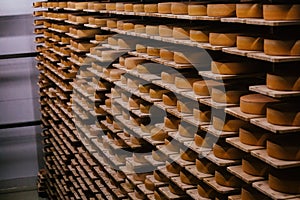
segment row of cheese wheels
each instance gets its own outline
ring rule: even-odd
[[[206,4],[194,2],[167,2],[155,4],[143,4],[123,3],[119,2],[115,3],[107,3],[85,2],[37,2],[33,5],[36,7],[43,7],[47,8],[52,7],[66,8],[79,9],[86,9],[100,11],[100,10],[115,11],[137,12],[154,13],[166,14],[181,15],[199,16],[222,17],[232,17],[236,16],[239,18],[263,18],[266,20],[300,20],[300,5],[296,4],[260,5],[262,4]]]

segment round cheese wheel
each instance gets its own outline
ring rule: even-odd
[[[148,162],[145,158],[144,156],[146,156],[142,153],[133,153],[133,157],[132,155],[134,161],[140,163],[147,163]]]
[[[265,163],[258,159],[251,156],[245,156],[242,160],[242,168],[245,173],[255,176],[263,176],[267,175],[268,169],[268,165],[265,164]]]
[[[300,109],[298,104],[284,103],[279,103],[281,104],[271,105],[267,108],[267,121],[272,124],[286,126],[300,126]]]
[[[143,139],[142,138],[138,138],[133,136],[129,134],[127,134],[130,138],[130,142],[133,144],[139,145],[143,143]],[[126,135],[125,132],[124,135]]]
[[[260,193],[256,190],[255,189],[247,188],[243,187],[241,193],[241,199],[244,200],[253,200],[262,199],[266,200],[269,199],[269,198],[261,193]]]
[[[190,174],[184,173],[182,170],[180,173],[180,179],[182,183],[190,185],[196,185],[198,183],[198,179],[197,178]]]
[[[164,117],[164,123],[165,127],[172,129],[178,129],[178,126],[180,122],[180,119],[173,117]]]
[[[202,197],[212,199],[216,197],[217,192],[211,187],[205,184],[198,183],[197,188],[198,194]]]
[[[121,83],[123,84],[127,84],[127,76],[126,78],[123,74],[121,77]]]
[[[151,139],[152,139],[156,141],[164,141],[164,140],[168,135],[169,134],[162,129],[158,127],[154,127],[156,128],[151,129],[150,135],[151,133]]]
[[[138,89],[139,83],[139,81],[138,80],[130,79],[128,77],[127,82],[127,87],[130,88],[134,89]]]
[[[110,28],[117,28],[117,20],[113,19],[108,19],[107,22],[107,27]]]
[[[162,99],[162,95],[165,93],[169,92],[168,90],[157,88],[150,88],[149,92],[150,98],[158,99]]]
[[[147,13],[157,13],[158,11],[158,5],[156,4],[145,4],[144,7],[144,11]]]
[[[163,99],[163,103],[167,106],[176,106],[177,104],[177,98],[175,94],[173,93],[165,93],[167,94],[163,94],[162,99]]]
[[[134,173],[133,175],[133,179],[136,181],[140,181],[144,182],[146,178],[147,175],[150,175],[147,173]]]
[[[160,49],[160,58],[168,61],[172,61],[174,56],[174,53],[173,52],[166,49],[162,49],[164,48]],[[161,73],[165,73],[167,72],[163,72]]]
[[[207,5],[203,4],[194,3],[190,3],[188,6],[188,15],[193,16],[206,16],[207,14]]]
[[[98,11],[103,10],[105,10],[106,6],[106,4],[104,3],[94,3],[94,10]]]
[[[142,24],[135,24],[134,29],[135,33],[145,33],[146,31],[146,26]]]
[[[200,147],[211,148],[213,146],[214,140],[212,137],[203,137],[197,134],[194,134],[194,139],[195,145]]]
[[[268,55],[279,56],[299,56],[300,54],[300,40],[278,40],[268,39],[264,39],[264,53]]]
[[[124,3],[121,2],[117,2],[116,5],[116,11],[124,11]]]
[[[209,42],[209,33],[208,31],[196,30],[190,30],[190,40],[196,42],[205,43]]]
[[[258,69],[258,68],[253,66],[253,64],[244,62],[224,62],[212,61],[211,64],[211,71],[216,74],[233,75],[243,74],[252,73],[259,70]]]
[[[266,4],[264,5],[263,6],[263,18],[266,20],[299,20],[300,18],[300,4],[290,4],[272,5]]]
[[[124,64],[127,69],[134,69],[138,66],[137,65],[142,63],[146,61],[146,59],[137,57],[127,57],[126,59],[125,57],[125,62]]]
[[[162,37],[172,37],[173,35],[173,28],[172,26],[164,25],[160,25],[158,26],[159,30],[159,36]]]
[[[116,3],[106,3],[106,10],[112,11],[116,10]]]
[[[242,112],[250,114],[259,115],[265,115],[267,106],[273,103],[279,102],[279,101],[275,99],[264,95],[258,94],[248,94],[250,95],[241,96],[240,99],[240,108]]]
[[[174,162],[170,163],[171,162],[166,161],[166,167],[167,171],[175,174],[179,174],[182,168]]]
[[[123,74],[127,71],[120,69],[114,69],[110,71],[109,77],[114,80],[119,80],[122,74]]]
[[[174,52],[174,56],[173,58],[175,62],[175,63],[180,64],[190,64],[190,61],[189,60],[183,53],[179,52]]]
[[[180,190],[182,189],[173,183],[171,181],[168,187],[171,193],[175,194],[176,195],[183,195],[186,193],[182,190]]]
[[[145,188],[149,190],[154,191],[155,189],[155,184],[148,178],[146,178],[144,184],[145,184]]]
[[[146,29],[145,30],[147,35],[156,36],[160,35],[159,34],[159,29],[157,25],[146,25]]]
[[[197,104],[196,106],[197,102],[183,102],[182,100],[178,100],[177,103],[177,110],[182,113],[191,114],[193,112],[193,108],[197,106]]]
[[[165,139],[165,145],[163,146],[167,147],[165,148],[172,152],[179,152],[179,148],[180,149],[178,145],[176,143],[172,142],[171,142],[167,139]]]
[[[141,103],[140,105],[140,109],[141,113],[149,114],[150,109],[152,105],[150,104],[145,104]]]
[[[235,16],[236,6],[235,4],[208,4],[207,7],[207,16],[214,17],[230,17]]]
[[[213,127],[217,130],[225,131],[230,132],[238,132],[240,127],[241,127],[246,124],[246,122],[242,120],[236,119],[226,119],[224,120],[215,116],[213,116]]]
[[[177,77],[176,75],[175,80],[175,84],[176,88],[181,89],[192,89],[193,83],[200,80],[198,79],[200,78],[193,78]]]
[[[128,103],[131,109],[132,108],[139,108],[139,104],[140,104],[142,100],[140,99],[134,99],[131,97],[129,97],[129,99]]]
[[[269,89],[283,91],[300,91],[300,78],[298,74],[299,73],[267,73],[267,77],[266,80],[267,86]]]
[[[300,192],[300,179],[299,168],[293,168],[291,169],[271,170],[268,177],[269,179],[268,184],[269,182],[269,187],[274,190],[284,193],[293,194],[299,194]]]
[[[188,4],[183,2],[172,2],[171,5],[171,13],[175,15],[184,15],[188,14]]]
[[[136,51],[139,53],[146,53],[147,51],[147,47],[143,45],[139,44],[136,44]]]
[[[178,128],[178,131],[179,135],[183,137],[194,138],[194,133],[198,132],[197,131],[197,128],[189,125],[188,126],[184,126],[180,124]]]
[[[106,122],[110,124],[114,123],[113,122],[113,121],[112,117],[106,116]]]
[[[216,143],[213,147],[213,152],[216,157],[223,159],[233,160],[237,160],[242,158],[244,153],[240,150],[234,147],[227,145],[220,145]]]
[[[124,102],[128,102],[129,101],[129,97],[124,93],[122,93],[121,96],[122,101]]]
[[[163,72],[161,72],[161,78],[164,83],[168,83],[173,84],[175,83],[175,79],[176,75],[175,73]]]
[[[147,84],[143,85],[144,84],[139,84],[138,89],[139,87],[139,92],[142,93],[149,93],[150,89],[152,85],[151,84]]]
[[[215,179],[218,184],[226,187],[240,187],[241,185],[241,181],[235,176],[230,174],[230,173],[223,171],[225,172],[215,171]]]
[[[279,138],[267,141],[267,152],[269,156],[282,160],[293,161],[300,161],[300,147],[298,141],[299,141],[299,137],[288,137],[284,138],[280,137]]]
[[[211,110],[203,110],[193,109],[193,116],[196,121],[205,122],[210,122],[211,118]]]
[[[215,164],[208,160],[204,158],[202,159],[196,159],[196,167],[199,172],[206,174],[214,174],[214,173],[217,168],[217,166]]]
[[[109,98],[107,99],[105,99],[105,103],[106,107],[110,108],[111,106],[111,99]]]
[[[246,94],[249,91],[238,89],[233,90],[235,89],[229,90],[231,89],[225,89],[225,91],[222,90],[224,90],[223,88],[219,88],[215,87],[216,88],[212,88],[211,96],[213,101],[220,103],[234,104],[238,104],[241,96]]]
[[[124,22],[123,25],[123,30],[128,31],[134,31],[134,25],[135,27],[134,23],[130,22]]]
[[[257,146],[264,146],[266,145],[266,141],[269,137],[270,135],[263,129],[261,129],[255,126],[244,126],[239,129],[239,136],[240,142],[241,142],[248,145]]]
[[[140,127],[142,132],[147,133],[151,133],[151,130],[156,126],[152,125],[144,125],[142,123]]]
[[[147,49],[147,54],[150,56],[159,56],[160,50],[159,48],[153,47],[148,46]]]
[[[169,179],[160,173],[155,170],[153,173],[154,179],[160,182],[165,182],[169,181]]]
[[[133,12],[133,4],[131,3],[125,3],[124,6],[124,10],[127,12]]]
[[[172,35],[174,39],[181,40],[189,40],[190,36],[189,35],[190,29],[185,28],[181,27],[173,27],[173,30]]]
[[[161,2],[163,3],[158,3],[158,13],[163,14],[171,14],[171,3],[169,2]]]
[[[138,191],[135,189],[134,192],[135,197],[138,199],[145,199],[145,196],[142,192]]]
[[[133,7],[133,12],[144,12],[144,4],[134,4]]]
[[[262,5],[257,3],[258,4],[249,4],[245,3],[247,4],[236,4],[236,16],[239,18],[262,18],[263,16],[263,12]]]
[[[193,90],[196,95],[205,96],[210,96],[212,88],[212,87],[220,85],[220,83],[212,80],[200,80],[202,81],[197,81],[193,83]]]
[[[211,45],[220,46],[226,46],[231,47],[236,45],[236,40],[237,34],[235,33],[209,33],[209,42]]]
[[[184,150],[184,151],[180,149],[180,152],[181,156],[180,154],[181,159],[192,162],[196,162],[195,161],[198,156],[198,153],[196,153],[193,151],[189,149]]]
[[[259,37],[241,36],[237,36],[237,49],[241,50],[254,51],[263,51],[263,38]]]
[[[164,154],[157,152],[159,151],[153,150],[152,151],[152,158],[155,160],[160,162],[164,162],[167,158]]]

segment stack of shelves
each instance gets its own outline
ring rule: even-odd
[[[44,43],[40,48],[39,63],[42,113],[45,139],[45,158],[48,171],[48,192],[53,199],[56,194],[61,198],[70,194],[70,198],[131,199],[299,199],[299,149],[297,142],[299,130],[298,109],[297,103],[300,94],[298,85],[299,71],[296,67],[300,62],[299,44],[300,10],[298,5],[293,2],[271,1],[250,1],[246,3],[235,1],[218,3],[185,2],[148,3],[134,2],[123,3],[85,2],[43,2],[42,6],[49,10],[42,12],[44,29],[36,29],[37,33],[44,32],[44,37],[37,37],[37,41]]]

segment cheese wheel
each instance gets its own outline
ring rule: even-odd
[[[172,26],[164,25],[160,25],[158,26],[159,30],[159,36],[162,37],[172,37],[173,35],[173,28]]]
[[[144,4],[134,4],[133,7],[133,12],[144,12]]]
[[[202,183],[198,183],[197,187],[197,191],[200,196],[206,198],[212,199],[216,197],[217,192],[211,187],[207,185]]]
[[[175,184],[171,182],[170,182],[168,187],[171,193],[175,194],[176,195],[183,195],[186,193],[182,190],[180,190],[182,189]]]
[[[266,200],[269,199],[269,198],[261,193],[260,193],[256,190],[255,189],[247,188],[247,189],[243,187],[241,193],[241,199],[244,200],[253,200],[262,199]]]
[[[124,11],[124,3],[118,2],[116,4],[116,11]]]
[[[162,129],[158,127],[156,127],[152,129],[150,135],[151,133],[151,139],[155,140],[156,141],[164,141],[164,140],[168,135],[169,134]]]
[[[95,2],[94,5],[94,10],[98,11],[103,10],[105,10],[106,6],[106,4],[104,3],[99,3]]]
[[[251,156],[245,156],[242,160],[242,168],[245,173],[255,176],[266,176],[268,171],[268,165],[265,164],[265,163],[258,159]]]
[[[128,134],[130,138],[130,142],[133,144],[139,145],[143,143],[143,139],[142,138],[138,138],[133,136],[129,134]],[[125,133],[124,134],[125,136]]]
[[[223,92],[224,88],[219,88],[215,87],[213,88],[212,89],[211,96],[213,101],[220,103],[235,104],[239,104],[240,97],[245,94],[249,92],[248,91],[240,89],[226,89]]]
[[[188,14],[188,4],[183,2],[172,2],[171,5],[171,13],[175,15],[184,15]]]
[[[111,11],[117,10],[116,9],[116,3],[106,3],[106,10]]]
[[[75,6],[74,8],[79,10],[80,8],[80,10],[85,9],[87,9],[88,3],[89,2],[77,2],[76,1]]]
[[[158,13],[163,14],[171,14],[171,3],[169,2],[161,2],[163,3],[158,3]]]
[[[236,40],[237,34],[233,33],[209,33],[209,42],[211,45],[220,46],[224,46],[231,47],[236,45]]]
[[[197,81],[199,81],[200,78],[190,78],[180,77],[176,76],[175,79],[175,84],[176,88],[181,89],[192,89],[193,83]]]
[[[153,173],[154,179],[160,182],[166,182],[170,180],[159,172],[156,171],[156,169]]]
[[[108,116],[106,116],[106,122],[110,124],[114,123],[113,122],[113,118]]]
[[[175,73],[165,72],[161,72],[161,76],[162,82],[167,83],[174,84],[176,75]]]
[[[174,52],[174,56],[173,58],[175,62],[175,63],[180,64],[190,64],[190,61],[189,60],[183,53],[179,52]]]
[[[83,29],[81,30],[77,30],[76,36],[77,35],[79,37],[89,37],[93,36],[100,31],[96,29],[89,29],[85,30]]]
[[[133,4],[131,3],[125,3],[124,6],[124,10],[127,12],[133,12]]]
[[[113,19],[108,19],[107,22],[107,27],[110,28],[117,28],[117,20]]]
[[[258,4],[236,4],[236,16],[239,18],[262,18],[263,16],[263,12],[262,5],[257,3]]]
[[[123,84],[127,84],[127,77],[123,75],[121,77],[121,83]]]
[[[157,161],[162,162],[164,162],[167,158],[167,156],[163,154],[158,151],[154,150],[152,150],[152,158]]]
[[[207,14],[207,5],[203,4],[194,3],[190,3],[188,6],[188,15],[193,16],[206,16]]]
[[[189,149],[184,150],[184,151],[180,149],[180,152],[181,156],[180,154],[181,159],[192,162],[196,162],[195,161],[198,156],[198,153],[196,153],[193,151]]]
[[[144,11],[147,13],[157,13],[158,11],[158,5],[156,4],[145,4],[144,7]]]
[[[190,185],[196,185],[198,183],[198,179],[197,178],[190,174],[184,173],[182,170],[180,173],[180,179],[182,183]]]
[[[147,51],[147,47],[143,45],[139,44],[136,44],[136,51],[139,53],[146,53]]]
[[[145,30],[147,35],[156,36],[160,35],[159,34],[159,29],[157,25],[146,25],[146,29]]]
[[[298,141],[299,141],[299,137],[293,137],[289,136],[291,137],[279,137],[272,140],[272,139],[267,141],[267,152],[269,156],[282,160],[293,161],[300,161],[300,147]]]
[[[144,125],[142,123],[140,127],[142,132],[146,133],[150,133],[151,131],[155,126],[151,125]]]
[[[266,80],[267,86],[269,89],[283,91],[300,91],[300,78],[298,74],[299,73],[294,73],[290,72],[292,73],[267,73],[267,77]]]
[[[138,199],[145,199],[145,196],[142,192],[138,191],[135,189],[134,192],[135,197]]]
[[[190,30],[190,40],[194,42],[206,43],[209,42],[209,33],[208,31],[196,30]]]
[[[213,116],[213,127],[217,130],[231,132],[238,132],[240,127],[241,127],[246,124],[246,122],[242,120],[236,119],[226,119],[224,120],[215,116]]]
[[[190,36],[189,35],[190,29],[181,27],[173,27],[173,31],[172,35],[174,39],[181,40],[189,40]]]
[[[182,100],[178,100],[177,103],[177,110],[182,113],[190,114],[192,113],[194,108],[197,107],[198,102],[197,104],[197,102],[187,101],[183,102]]]
[[[271,189],[284,193],[293,194],[299,194],[300,192],[300,179],[299,168],[291,168],[293,169],[289,169],[271,170],[268,177],[269,181],[268,182]]]
[[[277,56],[299,56],[300,54],[300,40],[278,40],[268,39],[264,39],[264,53],[268,55]]]
[[[147,49],[147,54],[150,56],[159,56],[160,49],[155,47],[152,47],[148,46]]]
[[[105,99],[105,106],[109,108],[111,107],[111,99],[109,98],[107,99]]]
[[[105,27],[107,24],[107,19],[101,19],[95,18],[94,20],[94,24],[101,27]]]
[[[222,159],[235,160],[241,159],[243,155],[243,152],[240,150],[236,148],[229,145],[224,145],[226,144],[220,145],[216,143],[213,147],[213,152],[215,156]]]
[[[163,140],[165,141],[165,143],[164,147],[167,147],[165,148],[172,152],[179,152],[180,148],[179,147],[175,142],[171,142],[167,139]]]
[[[197,128],[193,126],[188,125],[184,125],[180,124],[178,128],[178,132],[180,136],[184,137],[193,138],[195,133],[197,132]]]
[[[119,80],[120,79],[122,74],[126,73],[126,71],[121,69],[114,69],[110,71],[109,77],[114,80]]]
[[[182,166],[180,166],[174,162],[170,163],[171,162],[166,161],[166,167],[167,171],[175,174],[179,174],[182,168],[180,167]]]
[[[250,95],[241,96],[240,99],[240,110],[245,113],[249,114],[260,115],[265,115],[267,106],[273,103],[279,102],[279,101],[275,99],[264,95],[258,94],[248,94]]]
[[[202,159],[196,159],[196,167],[199,172],[206,174],[214,174],[214,173],[217,168],[217,166],[215,164],[208,160],[204,158]]]
[[[267,108],[267,121],[272,124],[286,126],[300,126],[300,109],[298,104],[288,103],[279,103],[281,104],[271,105]]]
[[[145,33],[146,31],[146,26],[142,24],[135,24],[134,29],[135,33]]]
[[[102,41],[106,40],[109,36],[110,35],[95,35],[95,39],[98,41]]]
[[[168,92],[168,90],[157,88],[150,88],[149,92],[150,98],[158,99],[162,99],[162,96],[163,94]]]
[[[142,153],[133,153],[133,157],[132,155],[134,161],[140,163],[147,163],[148,162],[145,158],[144,156],[146,156]]]
[[[121,96],[122,101],[124,102],[128,102],[129,101],[129,97],[124,93],[122,93]]]
[[[197,81],[193,83],[193,91],[196,95],[205,96],[210,96],[212,88],[212,87],[217,86],[221,85],[219,84],[221,83],[211,80],[200,80],[202,81]]]
[[[162,49],[164,48],[160,49],[160,55],[159,55],[161,59],[163,59],[169,61],[173,61],[174,54],[173,52],[166,49]],[[163,72],[161,73],[165,73],[167,72]]]
[[[132,78],[129,79],[128,77],[127,82],[127,87],[130,88],[134,89],[138,89],[139,85],[139,80],[131,79]]]
[[[154,85],[150,84],[148,84],[142,85],[144,84],[139,84],[138,89],[139,87],[139,92],[142,93],[149,93],[150,88]]]
[[[178,126],[180,122],[180,119],[170,116],[171,117],[164,117],[164,123],[165,127],[172,129],[178,129]]]
[[[195,145],[201,147],[210,148],[212,147],[214,142],[214,138],[210,137],[203,137],[197,134],[194,134],[194,139]]]
[[[235,4],[208,4],[207,7],[207,16],[214,17],[230,17],[235,16],[236,6]]]
[[[239,129],[239,136],[240,142],[241,142],[248,145],[257,146],[265,146],[267,139],[271,136],[266,131],[255,126],[244,126]]]
[[[194,108],[193,111],[193,116],[196,121],[205,122],[210,122],[211,118],[211,110],[199,110]]]
[[[130,22],[124,22],[123,25],[123,30],[128,31],[134,31],[134,25],[135,27],[134,23]]]
[[[259,37],[241,36],[237,36],[237,42],[236,40],[237,48],[237,49],[241,50],[254,51],[263,51],[263,38]]]
[[[140,105],[140,109],[141,113],[149,114],[150,109],[152,105],[150,104],[145,104],[141,103]]]
[[[289,4],[273,5],[269,5],[265,4],[267,5],[263,5],[263,18],[266,20],[299,20],[300,18],[300,4]]]
[[[130,69],[134,69],[138,66],[137,65],[142,63],[146,61],[146,59],[138,57],[129,57],[125,58],[125,63],[124,63],[126,68],[132,70]]]
[[[155,189],[155,184],[148,178],[146,178],[144,184],[145,184],[145,188],[149,190],[154,191]]]
[[[177,104],[177,98],[175,94],[173,93],[165,93],[167,94],[163,94],[162,97],[163,103],[167,106],[176,106]]]
[[[215,171],[215,179],[218,184],[226,187],[235,187],[233,188],[241,187],[241,181],[235,176],[230,174],[230,173],[223,171],[225,172]]]
[[[123,26],[124,22],[123,20],[118,20],[117,23],[117,29],[122,30],[123,30]]]
[[[139,104],[140,104],[142,100],[137,98],[138,99],[133,99],[133,97],[129,97],[129,99],[128,103],[130,108],[139,108]]]
[[[147,175],[149,175],[149,173],[134,173],[133,175],[133,179],[136,181],[140,181],[144,182],[146,178]]]

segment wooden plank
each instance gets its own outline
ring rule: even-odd
[[[188,137],[184,137],[180,135],[178,131],[176,132],[169,132],[168,135],[179,142],[183,144],[185,143],[183,142],[193,141],[194,139],[194,137],[190,138]]]
[[[265,85],[254,85],[256,86],[251,86],[250,85],[249,90],[252,91],[262,94],[272,97],[279,98],[296,97],[300,96],[300,91],[279,91],[270,89]]]
[[[216,80],[228,80],[237,79],[250,78],[257,77],[262,75],[261,73],[249,74],[234,75],[230,75],[216,74],[210,71],[199,71],[199,75]]]
[[[276,63],[287,62],[291,62],[300,61],[300,56],[274,56],[266,55],[265,53],[259,52],[261,53],[251,53],[247,54],[247,57],[252,58],[253,58],[266,61]]]
[[[240,188],[227,187],[219,185],[215,180],[214,176],[213,178],[208,178],[204,179],[204,183],[208,184],[210,186],[218,192],[222,194],[230,194],[240,191]]]
[[[248,18],[246,21],[246,24],[256,25],[273,26],[285,26],[296,25],[300,25],[300,21],[298,20],[270,20],[270,21],[268,20],[252,18]]]
[[[194,141],[187,141],[189,142],[184,142],[184,145],[188,148],[192,150],[200,155],[204,154],[205,151],[206,153],[212,150],[212,147],[207,147],[197,146]]]
[[[161,166],[157,168],[159,169],[158,170],[169,179],[173,177],[177,177],[180,175],[172,173],[168,171],[167,170],[165,166]]]
[[[234,175],[242,180],[248,184],[250,184],[254,182],[260,181],[265,179],[265,177],[255,176],[248,174],[245,172],[243,170],[241,165],[237,165],[239,166],[233,166],[227,167],[227,170]]]
[[[226,53],[233,54],[233,55],[246,56],[250,53],[258,53],[262,51],[252,51],[240,50],[236,48],[238,47],[226,47],[228,48],[223,48],[222,51]]]
[[[158,189],[165,197],[166,199],[171,200],[182,200],[186,198],[186,196],[185,195],[181,196],[174,194],[170,191],[169,187],[162,187]]]
[[[197,127],[199,126],[208,125],[211,123],[209,122],[202,122],[195,120],[194,116],[187,116],[182,119],[182,120],[188,123]]]
[[[258,146],[248,145],[241,142],[240,143],[240,138],[238,137],[233,137],[231,138],[226,138],[226,142],[243,151],[247,153],[249,153],[254,150],[266,149],[265,148],[264,146]]]
[[[212,126],[214,125],[210,125],[206,126],[201,126],[201,130],[202,130],[213,135],[217,137],[223,138],[237,136],[238,134],[238,132],[228,132],[217,130]]]
[[[241,163],[241,160],[230,160],[218,158],[212,153],[214,152],[212,152],[205,156],[205,158],[206,158],[217,165],[223,167],[229,166],[236,165]]]
[[[225,108],[225,112],[233,116],[248,122],[252,119],[255,118],[261,118],[265,116],[263,115],[256,115],[244,113],[240,110],[240,107],[232,107],[228,108]]]
[[[215,102],[210,98],[206,98],[208,99],[200,99],[199,102],[201,103],[217,109],[225,109],[227,107],[234,107],[239,105],[237,104],[233,104],[219,103]]]
[[[182,182],[181,181],[180,177],[175,177],[171,178],[172,182],[176,184],[180,189],[181,187],[181,190],[185,191],[191,189],[195,189],[196,187],[196,185],[189,185]]]
[[[200,99],[206,99],[210,97],[208,96],[203,96],[197,95],[192,91],[184,91],[179,93],[181,94],[181,95],[190,99],[195,100],[193,101],[198,101]]]
[[[206,174],[198,171],[196,165],[188,165],[190,166],[186,166],[185,169],[194,176],[200,180],[203,180],[205,178],[210,178],[214,176],[215,175],[210,174]]]
[[[171,160],[172,160],[180,166],[184,168],[185,167],[190,165],[194,165],[195,163],[196,162],[187,161],[182,159],[179,154],[175,155],[177,154],[174,154],[169,156]]]
[[[228,196],[228,200],[242,200],[242,199],[241,195],[230,195],[232,196]]]
[[[284,126],[276,125],[272,124],[267,121],[267,118],[254,118],[256,119],[252,119],[249,121],[253,124],[270,131],[274,133],[282,134],[287,133],[295,132],[300,131],[300,127],[298,126]]]
[[[197,200],[211,200],[209,198],[201,197],[199,194],[197,189],[190,189],[192,190],[187,190],[186,192],[192,199]]]
[[[145,186],[145,184],[141,184],[137,185],[138,189],[145,195],[149,195],[154,193],[154,191],[148,190]]]
[[[153,159],[152,155],[148,155],[144,157],[146,158],[145,159],[151,164],[153,164],[151,165],[156,167],[158,166],[162,166],[165,165],[165,162],[158,161]]]
[[[224,17],[226,18],[221,18],[221,22],[234,23],[246,23],[246,18],[242,18],[232,17]]]
[[[287,161],[274,158],[269,156],[266,149],[263,149],[259,150],[251,151],[251,155],[252,155],[257,158],[258,158],[266,163],[271,165],[272,166],[276,168],[282,169],[294,167],[299,167],[300,165],[300,161]]]

